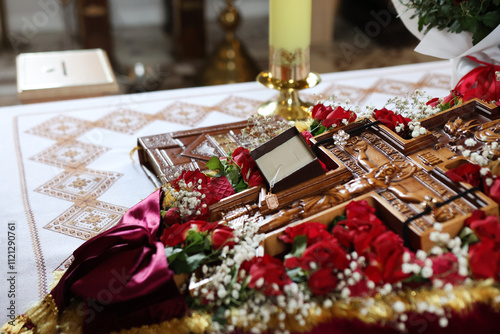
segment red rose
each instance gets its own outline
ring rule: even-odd
[[[174,247],[183,243],[188,233],[188,231],[191,227],[190,224],[175,224],[169,227],[164,230],[162,235],[160,239],[162,243],[166,246]]]
[[[330,127],[334,124],[338,126],[342,125],[342,121],[345,119],[346,120],[350,123],[356,120],[357,116],[354,112],[347,110],[343,109],[342,107],[338,106],[329,114],[327,116],[322,122],[321,124],[326,128]]]
[[[365,270],[365,273],[370,280],[376,283],[395,283],[408,277],[408,274],[403,273],[401,267],[403,262],[402,258],[406,250],[403,245],[402,239],[397,235],[391,231],[387,231],[379,236],[373,241],[371,249],[374,251],[364,255],[368,257],[368,266]]]
[[[322,268],[315,272],[310,276],[308,280],[308,284],[310,289],[313,294],[322,296],[327,294],[334,290],[337,286],[337,282],[338,280],[336,274],[332,268]]]
[[[433,274],[432,279],[439,279],[447,283],[458,284],[463,282],[466,277],[459,275],[459,266],[457,257],[452,252],[448,252],[441,255],[432,258],[432,266]]]
[[[289,284],[292,282],[285,270],[283,263],[279,260],[265,253],[263,257],[255,257],[250,260],[244,261],[241,265],[240,270],[245,270],[245,273],[251,277],[247,287],[254,288],[261,290],[264,294],[269,296],[282,294],[282,287]],[[257,286],[257,281],[259,281],[259,286]],[[260,285],[261,281],[263,285]]]
[[[487,239],[483,239],[478,243],[471,245],[469,251],[469,263],[472,274],[477,279],[482,279],[493,278],[498,281],[500,272],[500,251],[493,241]]]
[[[331,237],[331,234],[327,230],[327,225],[316,222],[307,222],[299,225],[294,226],[286,228],[283,234],[279,236],[279,239],[287,243],[292,244],[296,236],[305,235],[307,239],[307,246],[311,245],[314,243],[325,240]]]
[[[463,182],[468,183],[473,186],[480,186],[482,182],[480,171],[481,167],[479,165],[470,163],[465,163],[455,168],[447,171],[445,173],[452,181],[457,182]]]
[[[175,207],[168,209],[165,213],[163,219],[163,221],[166,225],[171,226],[177,223],[180,223],[181,221],[180,213],[178,208],[176,207]]]
[[[347,257],[347,253],[334,238],[327,241],[319,241],[308,247],[306,249],[301,257],[297,261],[293,257],[286,260],[285,265],[288,268],[295,268],[297,265],[306,270],[311,270],[311,262],[322,268],[335,268],[339,270],[345,270],[349,265],[350,261]]]
[[[304,131],[302,132],[301,133],[302,137],[304,138],[307,144],[311,147],[312,147],[312,143],[311,143],[310,139],[314,137],[313,136],[309,131]]]
[[[325,119],[327,115],[331,113],[333,109],[332,108],[331,106],[326,106],[322,104],[318,104],[314,106],[312,110],[312,118],[317,120],[321,120]]]
[[[358,220],[354,220],[352,221],[348,221],[349,236],[356,252],[361,254],[366,250],[370,248],[374,240],[382,234],[386,232],[386,228],[384,225],[368,221]]]
[[[398,114],[396,114],[392,111],[385,108],[381,109],[374,109],[374,118],[393,131],[395,131],[395,127],[400,124],[404,124],[405,130],[405,133],[408,129],[408,124],[411,120],[410,118],[406,118]]]
[[[180,176],[175,180],[171,182],[172,186],[178,191],[180,190],[179,182],[180,180],[184,180],[186,184],[189,188],[192,188],[198,185],[205,186],[208,184],[208,177],[204,174],[198,169],[197,169],[193,171],[187,170],[183,170]],[[198,180],[202,180],[200,184]],[[191,186],[188,185],[191,183]]]
[[[347,249],[351,249],[353,247],[353,243],[352,238],[347,227],[341,222],[334,227],[332,231],[332,235],[338,240],[341,245]]]
[[[248,149],[242,147],[238,147],[233,153],[232,155],[232,159],[238,166],[247,165],[248,168],[252,168],[255,164],[254,160],[252,158]]]
[[[257,186],[263,183],[263,178],[261,174],[258,170],[255,170],[255,171],[251,173],[249,178],[248,179],[248,183],[249,187],[252,187]]]
[[[210,216],[209,206],[219,200],[215,194],[214,189],[208,184],[209,178],[204,174],[199,171],[199,168],[194,171],[188,171],[184,170],[178,178],[170,183],[178,192],[181,188],[181,180],[184,180],[186,184],[185,187],[189,189],[200,193],[202,198],[200,204],[194,209],[190,215],[185,215],[182,217],[184,221],[188,221],[196,219],[207,220]]]
[[[251,156],[249,150],[243,147],[239,147],[233,152],[232,159],[240,168],[243,179],[250,187],[258,185],[262,183],[263,179],[257,167],[255,162]]]
[[[376,217],[374,208],[370,206],[366,200],[361,201],[351,201],[346,207],[346,213],[347,219],[340,223],[346,226],[348,230],[347,234],[351,243],[349,247],[353,246],[357,253],[361,253],[368,249],[375,238],[386,231],[385,225]],[[344,238],[343,245],[345,242],[345,235],[340,236]],[[337,229],[336,233],[341,234],[339,229]]]
[[[235,244],[234,240],[233,229],[227,226],[222,225],[218,225],[212,233],[212,240],[213,250],[217,250],[225,246],[228,246],[229,248],[233,248]]]
[[[173,247],[182,244],[185,240],[189,233],[189,230],[193,230],[202,233],[213,230],[219,225],[215,222],[211,223],[199,220],[193,220],[183,224],[175,224],[165,229],[161,237],[161,240],[164,245]]]
[[[375,214],[375,208],[371,207],[365,199],[360,201],[351,201],[345,208],[346,216],[349,221],[357,220],[368,221],[372,223],[377,223],[383,225]]]
[[[371,289],[367,286],[368,280],[364,279],[363,279],[358,282],[357,282],[353,285],[349,286],[350,293],[349,296],[352,297],[358,297],[365,296],[369,293]],[[354,271],[357,272],[361,274],[362,276],[362,272],[359,270]]]
[[[202,232],[212,231],[213,230],[219,226],[217,222],[208,222],[200,220],[192,220],[184,224],[190,226],[190,229],[197,231]]]
[[[488,216],[482,215],[484,216],[478,219],[478,214],[474,215],[475,219],[471,220],[470,218],[466,221],[470,227],[481,240],[488,239],[496,243],[500,243],[500,224],[499,220],[497,216]],[[475,211],[480,211],[479,209]]]
[[[500,204],[500,178],[496,177],[494,180],[492,185],[488,187],[485,183],[484,181],[483,186],[485,190],[485,194],[492,199],[497,203]]]
[[[465,224],[466,226],[470,226],[470,224],[476,220],[484,219],[486,216],[485,212],[481,210],[477,209],[472,212],[470,217],[465,220]]]
[[[426,104],[427,105],[431,106],[433,108],[437,107],[440,103],[440,99],[436,97],[437,98],[434,98],[428,101]]]

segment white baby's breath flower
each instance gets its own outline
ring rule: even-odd
[[[469,138],[465,140],[464,144],[467,146],[471,147],[476,145],[477,143],[473,138]]]
[[[427,256],[426,252],[422,250],[418,250],[416,253],[416,257],[421,260],[425,260],[427,257]]]
[[[435,246],[431,249],[430,253],[438,256],[442,255],[443,251],[441,247]]]
[[[438,242],[439,240],[439,234],[441,234],[437,231],[432,231],[429,236],[429,240],[433,242]]]
[[[425,266],[424,268],[423,266],[421,273],[422,277],[427,278],[429,278],[433,275],[433,271],[432,267]]]
[[[439,323],[440,327],[444,328],[448,326],[448,319],[444,317],[443,317],[439,319]]]
[[[400,313],[401,313],[405,312],[406,308],[405,304],[401,301],[396,301],[392,306],[395,312]]]

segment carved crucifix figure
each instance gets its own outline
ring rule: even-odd
[[[390,191],[402,201],[427,205],[430,199],[415,193],[411,193],[397,183],[410,177],[416,172],[417,167],[411,163],[405,161],[389,162],[377,167],[370,161],[366,153],[367,146],[366,142],[358,141],[353,148],[357,153],[357,161],[359,165],[367,171],[367,173],[358,178],[333,188],[325,192],[298,200],[292,204],[287,208],[281,210],[265,219],[262,223],[260,231],[265,232],[273,230],[293,221],[306,218],[312,215],[354,198],[370,191],[380,191],[386,189]]]
[[[269,217],[263,223],[260,230],[263,232],[273,230],[292,221],[305,218],[373,190],[378,191],[385,189],[394,190],[395,195],[414,202],[422,202],[424,198],[414,198],[406,192],[404,188],[393,185],[390,183],[403,180],[412,175],[416,170],[415,166],[407,162],[389,162],[377,167],[369,160],[366,154],[367,145],[363,142],[357,142],[354,149],[357,153],[357,160],[359,165],[367,171],[367,173],[356,179],[322,193],[298,200],[292,204],[287,208],[283,209]]]

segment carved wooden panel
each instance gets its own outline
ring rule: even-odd
[[[484,105],[476,100],[420,121],[430,132],[417,138],[407,140],[403,139],[383,125],[366,126],[359,131],[360,126],[368,125],[372,120],[368,118],[341,128],[352,135],[344,145],[338,145],[331,141],[318,147],[318,156],[331,170],[325,174],[276,194],[279,204],[277,208],[268,208],[266,200],[266,189],[252,189],[230,197],[211,207],[213,211],[212,219],[228,221],[245,217],[258,217],[259,231],[274,235],[290,224],[304,221],[329,219],[332,212],[342,211],[348,201],[368,197],[378,209],[383,211],[384,221],[395,233],[403,234],[403,223],[407,221],[410,247],[428,250],[433,244],[428,238],[436,222],[443,223],[443,230],[454,237],[462,227],[464,221],[474,209],[481,209],[490,214],[498,214],[498,205],[485,195],[477,191],[464,194],[469,186],[453,182],[445,175],[446,171],[468,161],[457,147],[464,146],[467,139],[473,139],[476,143],[466,149],[480,151],[488,143],[500,141],[500,107]],[[221,154],[241,143],[239,135],[246,122],[241,122],[221,126],[139,138],[141,164],[164,182],[172,180],[174,170],[204,168],[204,164],[211,156]],[[436,202],[443,202],[458,197],[430,214],[410,220]],[[313,143],[332,137],[340,128],[313,138]]]
[[[205,163],[213,156],[222,157],[240,146],[248,147],[248,143],[244,142],[241,135],[243,129],[249,125],[247,121],[221,125],[138,138],[139,154],[140,163],[148,176],[158,187],[171,181],[175,180],[177,174],[184,170],[205,169]],[[276,193],[279,204],[278,209],[290,204],[298,198],[322,191],[340,183],[345,182],[351,178],[351,173],[341,161],[324,148],[320,148],[319,157],[330,170],[325,174],[303,183]],[[226,214],[231,212],[246,204],[254,204],[244,213],[254,213],[258,208],[263,214],[271,212],[264,200],[259,200],[260,188],[255,187],[229,197],[211,206],[211,220],[219,220],[224,218]],[[233,212],[230,216],[236,216]]]
[[[266,217],[260,224],[260,230],[269,233],[270,242],[266,241],[266,251],[274,252],[276,237],[290,222],[321,221],[332,219],[331,212],[341,213],[347,202],[353,199],[365,198],[367,193],[377,207],[390,208],[391,215],[385,214],[385,223],[397,233],[403,234],[403,223],[423,211],[432,202],[442,202],[463,194],[470,186],[452,181],[443,173],[467,161],[455,146],[464,145],[467,139],[472,138],[478,143],[469,149],[480,151],[483,145],[500,139],[499,107],[483,105],[476,100],[466,104],[438,114],[421,122],[430,132],[425,135],[414,139],[404,140],[383,125],[375,125],[351,137],[344,146],[340,146],[330,143],[323,147],[339,159],[353,174],[354,178],[345,184],[334,187],[320,195],[299,198],[291,205]],[[481,209],[492,215],[498,214],[498,204],[479,191],[475,191],[455,200],[429,214],[409,222],[409,242],[412,247],[427,250],[434,245],[428,238],[436,222],[443,223],[443,231],[447,232],[453,237],[461,230],[464,221],[474,209]],[[315,140],[320,141],[332,135],[338,130],[318,136]],[[361,125],[357,123],[342,128],[347,132]],[[371,120],[362,120],[361,123],[367,123]]]

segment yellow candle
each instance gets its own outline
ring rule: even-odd
[[[290,52],[294,52],[298,49],[306,49],[310,47],[311,33],[311,24],[312,0],[270,0],[269,39],[269,44],[275,49],[283,49]]]

